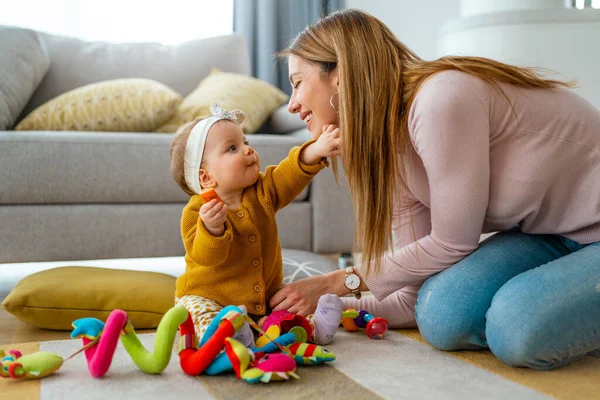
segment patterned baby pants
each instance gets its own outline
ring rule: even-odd
[[[195,295],[185,295],[180,298],[175,297],[175,305],[180,305],[186,308],[191,315],[194,324],[197,340],[201,340],[208,326],[211,322],[224,307],[218,303],[210,299]]]

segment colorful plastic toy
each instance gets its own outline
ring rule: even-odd
[[[85,318],[74,321],[71,338],[82,338],[83,347],[65,359],[56,354],[48,352],[38,352],[24,356],[17,350],[11,350],[8,355],[0,348],[0,377],[16,379],[39,379],[56,372],[64,363],[84,351],[90,373],[94,377],[99,378],[105,375],[110,367],[119,339],[139,369],[147,374],[160,374],[169,364],[174,339],[178,327],[181,334],[179,358],[182,370],[189,375],[222,373],[233,369],[239,378],[251,382],[267,382],[299,377],[295,374],[296,363],[309,365],[336,360],[334,354],[319,346],[298,342],[298,332],[289,332],[276,338],[271,338],[236,306],[225,307],[211,322],[200,343],[197,342],[193,321],[187,310],[180,305],[169,310],[163,317],[157,329],[154,352],[147,351],[140,342],[124,310],[113,310],[105,323],[95,318]],[[262,348],[248,349],[231,337],[246,321],[264,336],[267,341]],[[295,317],[281,314],[273,318],[280,327],[282,320],[286,330],[302,329],[306,335],[304,328],[294,323],[300,320]]]
[[[388,331],[388,322],[384,318],[376,317],[364,310],[348,309],[342,313],[342,324],[345,330],[350,331],[356,331],[362,328],[364,328],[368,337],[376,340],[382,339]]]
[[[244,324],[245,320],[244,314],[237,307],[225,307],[214,319],[209,327],[204,336],[199,348],[198,348],[194,325],[190,314],[187,319],[180,327],[181,338],[180,341],[180,350],[179,354],[181,367],[186,374],[195,376],[201,374],[214,360],[217,356],[225,347],[225,340],[230,337]],[[236,310],[229,309],[234,308],[238,310]]]
[[[313,328],[305,317],[290,312],[286,310],[273,311],[263,322],[262,329],[267,333],[259,337],[256,344],[261,347],[267,344],[267,343],[283,334],[290,332],[295,334],[298,342],[307,342],[312,336],[313,332]]]
[[[274,381],[289,380],[290,376],[299,380],[299,376],[295,373],[296,369],[296,363],[292,357],[284,353],[255,353],[243,346],[243,344],[231,338],[226,338],[226,353],[231,362],[237,377],[251,383],[262,382],[266,383]]]
[[[181,325],[182,336],[181,343],[180,364],[185,373],[198,375],[215,359],[216,355],[224,349],[226,338],[234,334],[244,323],[244,316],[238,308],[225,310],[218,316],[217,327],[204,344],[198,348],[192,323],[187,310],[181,305],[170,309],[163,317],[157,329],[155,347],[152,353],[148,352],[140,342],[124,311],[115,309],[107,319],[106,323],[94,318],[83,318],[73,322],[72,338],[81,338],[84,346],[66,359],[56,354],[48,352],[39,352],[23,356],[16,350],[10,351],[8,357],[1,348],[2,364],[0,371],[2,377],[17,379],[33,379],[45,377],[58,370],[64,363],[84,350],[90,373],[93,377],[100,378],[106,374],[111,364],[119,339],[134,362],[146,374],[160,374],[168,365],[172,352],[172,347],[177,329]]]
[[[50,352],[39,352],[23,356],[16,350],[10,350],[7,356],[3,349],[0,349],[0,357],[1,361],[0,372],[0,376],[7,378],[18,379],[37,379],[42,378],[51,374],[58,370],[64,362],[62,357]]]

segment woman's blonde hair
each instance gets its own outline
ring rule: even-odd
[[[477,76],[490,84],[504,95],[497,81],[524,87],[551,88],[572,84],[542,78],[534,69],[517,67],[480,57],[443,57],[433,61],[424,61],[397,39],[387,26],[378,19],[365,12],[357,10],[346,10],[334,13],[305,28],[278,57],[285,58],[294,55],[320,67],[324,77],[337,67],[339,79],[339,122],[342,135],[342,163],[346,173],[356,215],[355,247],[361,245],[363,262],[367,267],[367,272],[380,270],[383,254],[392,244],[392,209],[395,195],[400,196],[406,191],[405,167],[402,161],[409,153],[408,113],[420,85],[431,75],[444,70],[458,70]]]
[[[191,196],[195,194],[190,190],[185,181],[184,168],[184,164],[186,145],[191,132],[193,128],[203,118],[197,118],[192,121],[186,123],[178,128],[173,139],[170,149],[170,168],[172,176],[177,184],[179,185],[184,192]]]

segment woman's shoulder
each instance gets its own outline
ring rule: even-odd
[[[444,70],[436,73],[427,78],[418,90],[416,96],[432,95],[437,96],[445,93],[449,91],[456,92],[464,92],[475,93],[481,96],[488,94],[491,88],[489,84],[482,79],[472,74],[456,70]]]
[[[471,74],[456,70],[447,70],[436,73],[429,77],[425,81],[418,90],[413,100],[409,114],[409,122],[418,115],[422,117],[439,115],[443,114],[452,115],[457,111],[457,108],[471,107],[474,113],[478,108],[483,112],[487,112],[489,105],[489,97],[492,89],[490,85],[480,78]]]

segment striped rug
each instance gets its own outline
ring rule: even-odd
[[[441,352],[432,348],[424,342],[417,330],[406,330],[390,332],[385,340],[376,341],[368,339],[362,332],[349,333],[340,329],[333,343],[327,347],[336,353],[337,359],[332,364],[297,368],[301,379],[270,384],[250,384],[237,380],[233,375],[189,377],[182,373],[175,355],[165,371],[159,376],[146,375],[138,370],[121,345],[117,349],[111,368],[105,377],[96,380],[89,375],[83,353],[66,363],[56,374],[38,381],[24,381],[0,380],[0,399],[86,399],[218,399],[307,399],[312,398],[341,399],[499,399],[511,398],[526,399],[600,399],[600,358],[587,357],[567,367],[552,371],[541,372],[532,370],[511,368],[503,364],[488,351]],[[40,350],[53,352],[67,357],[81,346],[79,340],[19,344],[2,346],[6,349],[19,349],[25,354]],[[153,348],[155,334],[139,335],[148,351]]]

